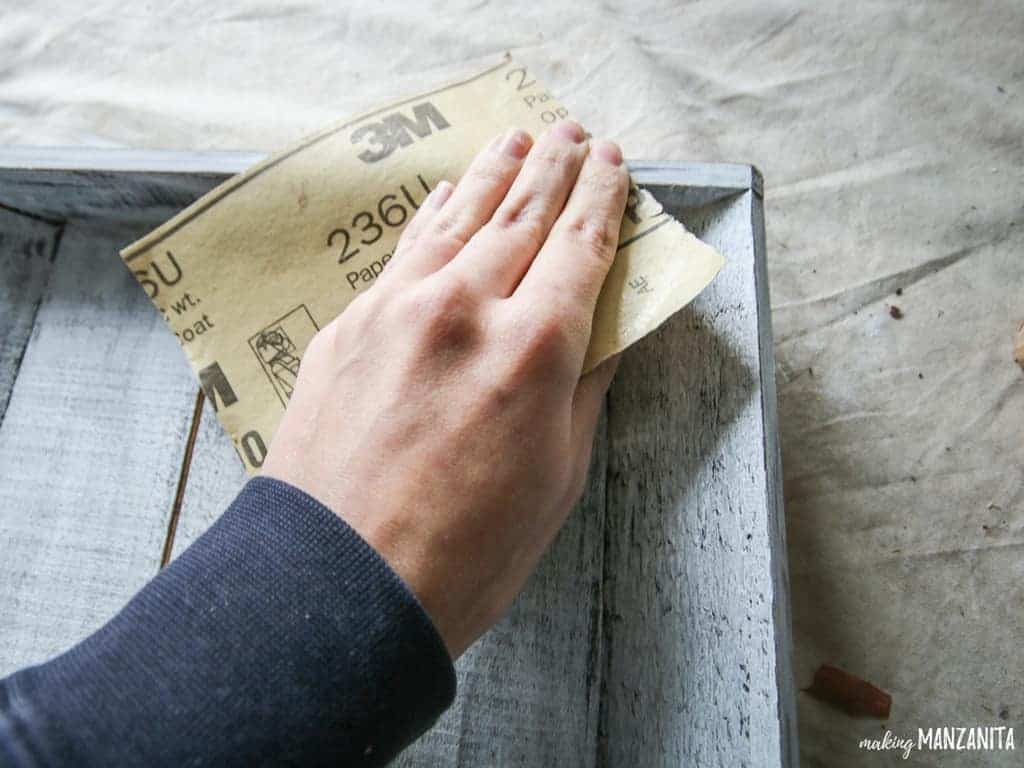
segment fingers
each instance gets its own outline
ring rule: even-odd
[[[587,157],[571,195],[542,249],[518,289],[522,291],[545,291],[554,289],[567,292],[591,314],[616,252],[620,227],[628,195],[628,176],[619,148],[611,142],[600,141],[595,143]]]
[[[619,147],[611,142],[597,141],[591,148],[567,203],[554,225],[549,236],[516,291],[514,299],[521,299],[530,307],[547,307],[550,311],[570,314],[561,320],[580,333],[578,352],[581,365],[589,339],[593,315],[601,288],[615,258],[620,227],[628,196],[629,180]]]
[[[416,228],[407,227],[396,250],[395,271],[411,277],[423,277],[436,271],[450,261],[490,218],[511,187],[532,145],[532,138],[524,131],[513,129],[493,140],[490,145],[478,154],[466,172],[447,198],[433,201],[440,204],[427,210]],[[429,242],[429,247],[411,247],[417,241]]]
[[[452,262],[449,268],[458,271],[490,295],[510,296],[543,244],[570,194],[587,154],[585,135],[579,124],[567,120],[559,123],[542,137],[530,152],[519,174],[491,219]]]
[[[454,191],[454,186],[448,180],[441,180],[423,201],[403,231],[395,253],[400,253],[420,238]]]

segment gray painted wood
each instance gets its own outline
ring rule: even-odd
[[[697,302],[628,354],[612,393],[587,495],[508,618],[459,661],[460,699],[434,730],[402,758],[402,765],[788,766],[796,764],[788,607],[759,176],[750,166],[669,165],[631,162],[635,177],[728,257],[728,267]],[[0,671],[47,655],[94,627],[154,571],[161,555],[196,390],[172,337],[123,269],[116,291],[87,266],[65,266],[62,245],[51,293],[41,307],[0,438]],[[258,156],[243,153],[192,153],[0,150],[0,199],[48,216],[140,222],[139,230],[167,216]],[[241,465],[208,405],[199,423],[173,544],[175,556],[216,518],[245,480]],[[82,240],[111,236],[82,230],[69,254],[97,250]],[[64,359],[87,374],[79,384],[60,369]],[[116,394],[99,372],[117,367]],[[86,285],[96,285],[91,297],[67,298]],[[97,498],[81,521],[81,498]],[[61,388],[60,409],[46,402]]]
[[[775,641],[775,682],[778,706],[778,725],[780,737],[780,765],[799,765],[799,747],[796,705],[796,688],[793,670],[794,647],[793,643],[788,551],[786,536],[781,440],[778,417],[774,347],[768,271],[762,182],[759,171],[753,168],[755,179],[753,194],[749,196],[758,328],[759,381],[761,398],[766,496],[765,514],[769,547],[766,553],[771,562],[769,574],[773,587],[773,625]]]
[[[116,254],[119,247],[139,233],[69,224],[63,235],[50,282],[37,314],[0,431],[0,676],[27,663],[39,662],[79,640],[111,617],[146,580],[157,572],[196,389],[181,350]]]
[[[0,186],[5,204],[60,220],[72,218],[100,218],[157,223],[173,215],[224,180],[263,159],[263,154],[252,152],[179,152],[152,150],[80,149],[9,147],[0,149]],[[660,163],[648,161],[628,161],[631,173],[639,183],[667,188],[674,187],[688,206],[703,204],[752,187],[760,189],[760,175],[751,166],[734,164]]]
[[[173,540],[172,559],[179,555],[214,522],[231,502],[246,481],[247,477],[244,466],[235,451],[230,439],[217,420],[216,413],[209,401],[205,399],[196,437]]]
[[[788,603],[777,491],[778,461],[773,412],[764,406],[773,396],[771,367],[763,368],[765,349],[770,356],[770,329],[759,322],[759,312],[767,313],[767,295],[756,284],[765,274],[757,264],[751,220],[758,197],[750,191],[681,215],[691,229],[728,256],[726,268],[696,302],[627,354],[609,396],[608,506],[605,565],[605,651],[603,727],[606,735],[602,766],[755,766],[796,764],[795,723],[789,669]]]
[[[3,419],[10,395],[52,267],[62,228],[60,224],[0,207],[0,424]]]
[[[235,152],[191,153],[128,150],[29,148],[0,148],[0,201],[9,206],[56,219],[97,219],[131,221],[156,225],[179,211],[227,178],[261,159],[259,154]]]

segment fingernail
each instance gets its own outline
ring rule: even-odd
[[[449,198],[451,196],[454,186],[446,180],[441,180],[427,198],[427,201],[432,208],[436,209],[440,209]]]
[[[591,152],[605,161],[615,166],[621,165],[623,158],[621,150],[617,144],[613,142],[601,140],[592,145]]]
[[[532,138],[529,134],[522,130],[516,129],[511,129],[505,136],[500,147],[501,152],[517,159],[522,159],[527,155],[532,144]]]
[[[585,138],[585,134],[581,126],[577,122],[567,119],[558,122],[553,130],[560,136],[569,140],[575,143],[581,143]]]

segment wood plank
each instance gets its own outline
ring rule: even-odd
[[[688,208],[687,223],[728,255],[730,266],[698,303],[628,358],[637,362],[615,387],[612,444],[617,459],[609,469],[620,484],[609,489],[608,507],[615,510],[607,535],[604,638],[606,645],[600,765],[672,764],[676,761],[721,759],[722,764],[792,765],[796,757],[785,553],[779,489],[771,341],[764,260],[755,257],[763,242],[759,193],[738,195],[727,175],[711,174],[716,186],[664,185],[655,191],[671,209]],[[565,594],[562,574],[549,582],[541,573],[539,592],[524,596],[522,609],[460,662],[460,697],[455,707],[405,759],[405,765],[490,763],[521,750],[521,764],[548,764],[571,753],[543,752],[544,738],[507,739],[507,734],[545,732],[529,711],[552,712],[542,702],[553,700],[545,688],[503,696],[511,671],[523,667],[520,638],[531,633],[531,607]],[[208,486],[200,495],[217,500],[198,514],[187,504],[181,521],[186,530],[201,531],[230,499],[244,477],[231,448],[207,412],[198,448],[219,451],[221,466],[232,466],[220,491]],[[641,168],[639,173],[664,181],[665,171]],[[759,191],[760,177],[753,170],[746,181]],[[546,658],[574,657],[546,648]],[[583,726],[583,744],[590,744],[592,731]],[[584,701],[594,700],[590,683]],[[702,426],[692,435],[688,425]]]
[[[458,700],[433,729],[397,761],[405,768],[490,765],[592,765],[597,753],[597,729],[600,699],[601,585],[603,546],[605,440],[602,427],[595,449],[587,492],[506,619],[460,659],[456,666],[459,683]],[[208,403],[198,433],[174,543],[176,557],[221,514],[245,481],[244,469]]]
[[[119,174],[123,177],[138,173],[186,175],[196,179],[211,175],[230,176],[241,172],[265,159],[267,155],[261,152],[232,150],[190,151],[146,149],[81,147],[76,148],[13,146],[0,148],[0,169],[35,172],[36,179],[44,178],[57,171],[60,175],[97,172]],[[640,160],[627,161],[631,172],[642,183],[660,186],[683,185],[693,191],[715,188],[742,191],[751,188],[760,189],[760,174],[755,168],[747,164],[675,162]]]
[[[64,233],[48,289],[40,307],[0,431],[0,628],[0,675],[55,654],[99,627],[158,569],[196,389],[187,363],[173,336],[117,256],[117,249],[140,232],[70,224]]]
[[[58,219],[97,218],[157,223],[170,217],[222,182],[265,158],[262,153],[233,151],[193,152],[112,149],[9,147],[0,149],[0,184],[6,204]],[[704,204],[745,189],[760,189],[760,175],[751,166],[738,164],[670,163],[637,160],[626,162],[637,183],[673,189],[688,196],[687,205]]]
[[[140,224],[139,233],[143,234],[186,207],[229,176],[221,174],[194,174],[141,171],[125,172],[95,170],[85,171],[48,170],[44,171],[5,168],[0,165],[0,189],[5,203],[46,217],[65,219],[119,221]]]
[[[770,329],[758,317],[768,312],[766,291],[756,285],[765,272],[757,263],[751,223],[759,197],[748,192],[681,215],[693,231],[727,255],[727,266],[699,299],[627,354],[609,397],[608,547],[605,556],[605,689],[601,766],[774,766],[795,764],[795,723],[790,679],[788,604],[777,488],[778,460],[774,411],[764,405],[772,399]]]
[[[728,256],[729,266],[697,303],[629,354],[610,398],[608,436],[595,461],[606,463],[609,485],[599,470],[584,502],[508,619],[459,663],[460,702],[405,759],[404,765],[536,764],[663,765],[788,765],[796,763],[784,546],[781,521],[770,333],[760,214],[760,176],[749,167],[631,163],[639,182],[660,184],[655,193],[672,207],[689,206],[683,219]],[[195,392],[182,355],[126,272],[122,283],[153,322],[147,331],[118,298],[112,308],[80,295],[100,285],[85,266],[67,275],[61,265],[39,316],[61,318],[61,344],[38,330],[29,346],[0,437],[0,672],[56,650],[102,621],[156,568],[179,469],[161,450],[181,457]],[[0,189],[45,205],[46,213],[74,213],[144,221],[137,232],[214,185],[238,157],[204,169],[192,153],[140,153],[160,161],[98,155],[96,172],[41,152],[34,166],[9,167],[9,152],[0,151]],[[183,493],[175,555],[219,514],[245,479],[231,446],[208,409],[198,427],[191,475]],[[112,493],[95,475],[121,477],[126,485]],[[161,511],[157,526],[140,511],[149,502]],[[104,385],[103,369],[134,373]],[[83,499],[98,494],[101,505],[79,510]],[[168,369],[153,375],[151,362]]]
[[[781,438],[776,387],[775,350],[768,273],[763,195],[760,174],[756,173],[754,193],[749,199],[754,258],[754,279],[758,326],[759,385],[761,397],[766,498],[767,548],[762,554],[770,560],[769,576],[773,586],[773,614],[775,645],[775,683],[777,692],[780,741],[779,766],[798,766],[800,761],[794,669],[794,646],[792,626],[792,608],[783,482]]]
[[[61,224],[5,208],[0,204],[0,423],[2,423],[12,389],[36,316],[43,293],[49,279],[62,228]]]
[[[107,219],[148,223],[150,229],[172,216],[229,177],[260,161],[264,155],[244,152],[188,152],[85,148],[64,149],[58,148],[0,147],[0,186],[5,204],[57,219]]]

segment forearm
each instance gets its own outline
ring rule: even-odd
[[[108,624],[64,655],[0,681],[0,763],[20,765],[215,764],[292,763],[306,765],[381,765],[425,730],[450,703],[454,695],[454,672],[442,641],[414,597],[378,554],[332,512],[300,491],[273,479],[251,480],[219,522],[149,584]]]

